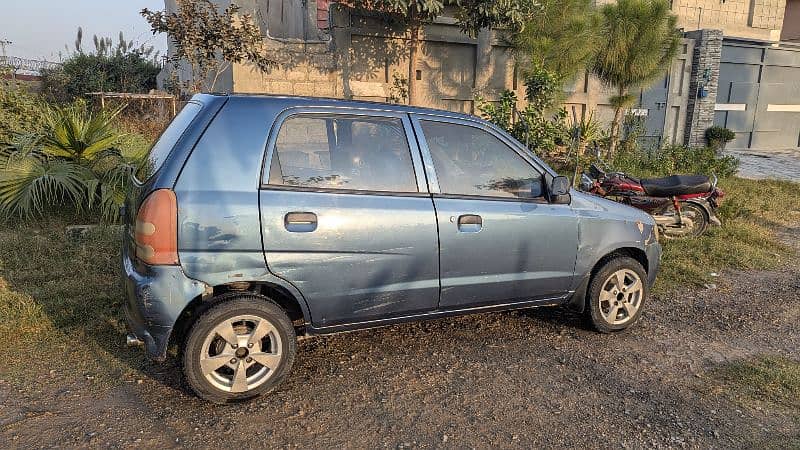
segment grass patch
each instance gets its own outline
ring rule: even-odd
[[[800,424],[800,361],[774,355],[761,355],[756,357],[724,364],[710,371],[709,374],[715,386],[712,392],[716,395],[723,394],[736,404],[746,408],[788,415],[790,421],[795,425],[786,431],[774,430],[772,434],[745,441],[744,447],[771,449],[800,449],[800,435],[797,431]]]
[[[794,412],[800,416],[800,362],[778,356],[764,356],[749,360],[744,360],[726,364],[711,373],[722,385],[722,389],[732,395],[734,399],[745,405],[749,406],[755,403],[765,402],[780,406]]]
[[[0,225],[0,340],[14,344],[0,347],[0,373],[5,378],[19,381],[22,385],[38,383],[41,375],[63,375],[77,379],[87,377],[92,380],[112,382],[124,375],[131,375],[145,362],[141,353],[124,347],[124,322],[121,312],[123,292],[119,279],[119,235],[115,228],[101,228],[90,234],[84,242],[70,243],[66,241],[64,227],[69,224],[63,219],[47,219],[35,225]],[[37,350],[36,359],[19,350],[27,345],[34,345]]]
[[[701,285],[711,280],[710,273],[728,269],[772,269],[788,263],[796,256],[796,251],[789,245],[781,241],[777,233],[796,228],[800,220],[800,184],[784,181],[762,180],[750,180],[738,178],[729,178],[719,183],[726,195],[718,211],[723,226],[711,227],[706,234],[696,239],[684,240],[662,240],[664,251],[659,278],[655,290],[662,292],[669,290],[673,285],[688,284]]]

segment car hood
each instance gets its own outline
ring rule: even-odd
[[[574,211],[583,217],[591,218],[612,219],[631,221],[640,221],[645,224],[654,225],[654,219],[648,214],[638,209],[594,195],[572,189],[571,194],[572,200],[571,205]]]

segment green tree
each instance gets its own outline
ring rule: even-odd
[[[408,32],[408,49],[407,98],[409,104],[416,104],[417,100],[416,71],[421,35],[424,25],[430,23],[444,12],[446,6],[453,8],[457,22],[464,33],[474,36],[483,28],[492,27],[504,27],[513,31],[521,28],[526,18],[536,12],[536,2],[529,0],[353,0],[347,3],[357,10],[372,12],[379,12],[387,14],[391,20],[402,25]]]
[[[219,78],[233,63],[249,63],[264,72],[277,62],[266,53],[260,29],[250,14],[239,14],[240,7],[232,3],[221,11],[209,0],[177,0],[177,11],[172,13],[142,9],[141,14],[150,25],[153,33],[166,33],[174,45],[175,51],[167,60],[178,66],[186,61],[191,69],[192,79],[182,87],[191,92],[214,91]]]
[[[593,6],[593,0],[539,0],[540,9],[538,14],[530,15],[521,30],[511,36],[511,41],[518,54],[531,63],[533,70],[543,68],[557,76],[563,82],[569,82],[580,72],[585,70],[594,55],[598,43],[597,32],[599,17]]]
[[[541,67],[537,66],[532,68],[524,80],[527,104],[522,110],[516,110],[517,98],[513,91],[506,90],[501,93],[500,101],[496,103],[487,102],[480,98],[476,99],[478,108],[484,117],[507,131],[520,141],[524,143],[533,151],[541,155],[555,150],[558,145],[562,145],[568,138],[566,119],[567,114],[565,109],[557,104],[561,89],[561,82],[556,74]]]
[[[667,72],[678,50],[681,36],[676,26],[677,17],[670,13],[669,3],[665,0],[619,0],[616,4],[605,4],[600,11],[599,45],[591,66],[592,72],[603,82],[614,89],[616,93],[610,100],[615,112],[611,126],[608,153],[612,156],[620,140],[619,133],[625,110],[636,100],[630,93],[631,89],[646,86]]]

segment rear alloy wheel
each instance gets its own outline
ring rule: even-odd
[[[183,355],[184,372],[187,382],[200,397],[215,403],[221,403],[249,399],[267,392],[282,382],[289,373],[296,351],[294,328],[290,319],[280,307],[263,296],[246,293],[220,299],[220,303],[203,314],[192,327],[187,338]]]
[[[601,332],[610,332],[622,330],[634,324],[639,318],[648,293],[646,281],[646,274],[640,263],[631,257],[619,257],[611,260],[596,273],[591,281],[587,295],[587,303],[586,312],[590,321],[594,328]]]

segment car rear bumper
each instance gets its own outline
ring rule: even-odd
[[[149,357],[162,362],[165,359],[170,336],[177,319],[188,304],[207,290],[207,284],[186,277],[180,266],[147,266],[134,263],[123,248],[122,263],[125,296],[124,311],[129,331],[137,338],[142,341]]]

